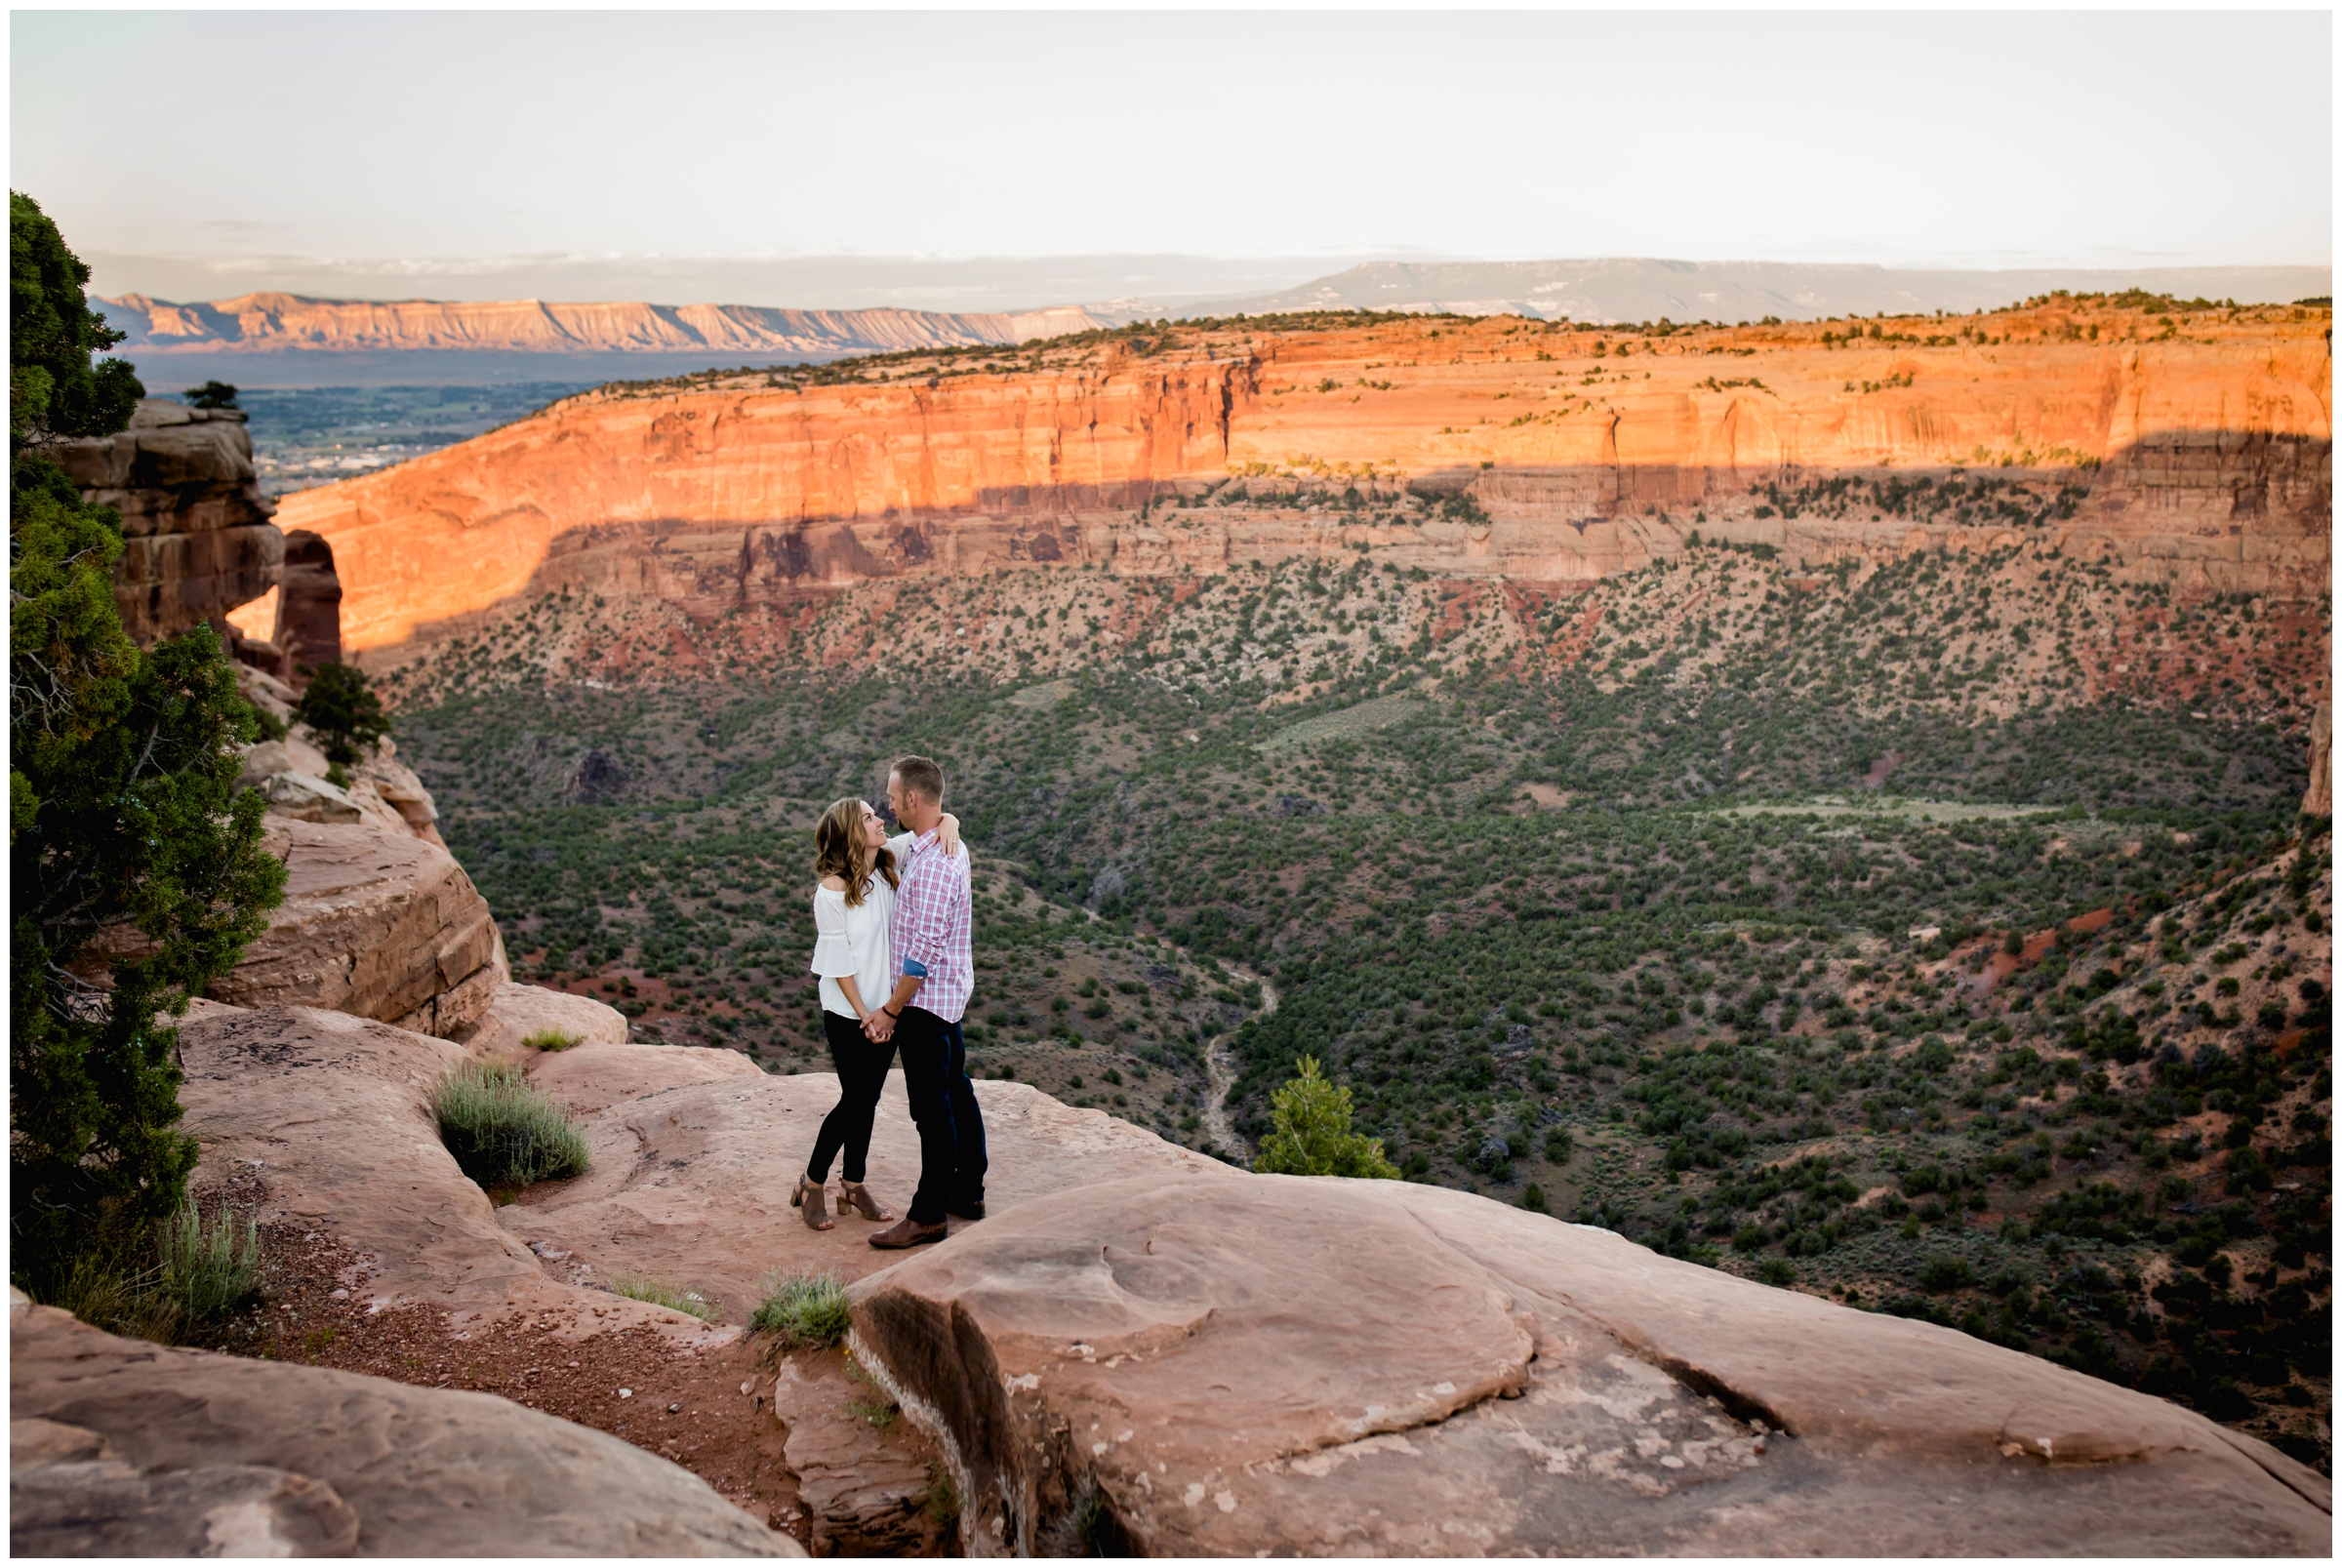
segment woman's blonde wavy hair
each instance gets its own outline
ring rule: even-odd
[[[892,851],[882,847],[872,850],[863,841],[863,817],[868,805],[858,797],[844,797],[832,803],[820,818],[814,831],[816,855],[813,868],[818,882],[835,874],[844,884],[844,900],[849,906],[860,906],[873,873],[883,876],[891,890],[901,885]]]

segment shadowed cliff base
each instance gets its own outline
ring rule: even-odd
[[[771,652],[785,653],[792,628],[858,584],[956,583],[1048,568],[1094,569],[1116,579],[1157,580],[1289,562],[1367,563],[1539,592],[1569,591],[1713,544],[1752,549],[1807,572],[1865,571],[1925,551],[2076,560],[2107,566],[2121,582],[2190,598],[2240,592],[2301,605],[2322,598],[2330,579],[2330,443],[2287,438],[2224,442],[2202,432],[2162,432],[2094,467],[1796,470],[1756,482],[1733,470],[1630,465],[1454,467],[1412,478],[1276,476],[991,490],[976,511],[905,511],[856,519],[719,524],[671,519],[550,529],[541,517],[503,518],[506,549],[541,547],[518,591],[452,616],[410,623],[396,642],[357,617],[368,663],[385,668],[484,628],[551,595],[583,595],[612,606],[659,606],[696,624],[750,618]],[[464,583],[442,593],[462,603]]]

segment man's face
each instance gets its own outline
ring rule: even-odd
[[[905,822],[907,797],[899,775],[890,773],[887,783],[886,794],[890,810],[898,823]]]

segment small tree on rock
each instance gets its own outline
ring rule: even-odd
[[[204,410],[237,410],[238,388],[232,384],[210,379],[201,387],[187,388],[182,394],[193,408]]]
[[[392,728],[380,700],[362,671],[350,664],[329,662],[314,667],[293,717],[319,736],[327,760],[336,770],[360,761],[364,751],[373,748]]]
[[[1352,1131],[1353,1108],[1351,1091],[1325,1080],[1315,1058],[1304,1056],[1296,1063],[1297,1076],[1272,1093],[1272,1128],[1253,1165],[1257,1172],[1273,1174],[1329,1175],[1357,1178],[1398,1179],[1400,1171],[1386,1157],[1380,1141]]]

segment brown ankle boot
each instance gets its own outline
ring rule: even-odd
[[[813,1184],[808,1177],[801,1176],[790,1199],[791,1206],[800,1208],[804,1222],[809,1228],[819,1231],[824,1231],[833,1227],[833,1222],[828,1217],[826,1185]]]

